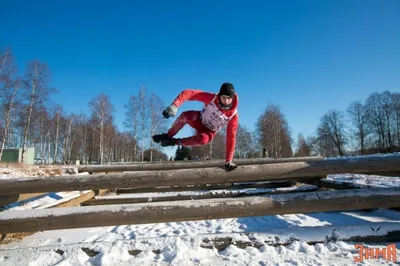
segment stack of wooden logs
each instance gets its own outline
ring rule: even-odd
[[[342,158],[329,160],[319,157],[276,159],[236,159],[238,168],[233,171],[225,171],[222,160],[178,162],[160,162],[137,164],[111,165],[91,165],[78,167],[78,172],[89,172],[91,175],[76,175],[53,177],[10,179],[0,180],[0,205],[5,204],[28,197],[50,192],[93,190],[91,194],[76,207],[0,212],[0,233],[31,232],[45,230],[148,223],[186,221],[270,215],[334,211],[345,211],[365,209],[400,207],[400,188],[375,188],[351,186],[338,186],[326,180],[326,175],[347,173],[390,175],[400,175],[400,156],[353,158],[352,159]],[[207,190],[228,189],[228,193],[211,193],[206,195],[161,197],[157,199],[140,198],[100,199],[95,198],[100,192],[111,191],[116,194],[130,193]],[[239,193],[237,189],[252,188],[264,188],[289,187],[299,183],[313,184],[315,189],[303,190],[279,191],[251,194]],[[339,190],[325,189],[334,188]]]

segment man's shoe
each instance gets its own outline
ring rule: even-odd
[[[177,145],[177,140],[175,138],[171,138],[167,140],[162,140],[161,142],[161,146],[165,147],[168,146],[173,146]]]
[[[152,138],[154,142],[159,143],[164,140],[168,140],[172,138],[168,137],[168,134],[166,133],[162,133],[164,134],[153,135]]]

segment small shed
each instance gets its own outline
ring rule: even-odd
[[[14,163],[20,163],[22,158],[22,148],[7,148],[3,150],[3,154],[1,160],[1,162]],[[24,164],[28,164],[33,165],[34,163],[35,152],[35,148],[33,147],[29,147],[26,151],[24,155]]]

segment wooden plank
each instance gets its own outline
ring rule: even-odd
[[[102,189],[129,188],[140,188],[193,185],[226,183],[256,181],[300,180],[323,176],[330,174],[370,172],[400,170],[400,156],[388,156],[386,157],[370,157],[366,158],[346,160],[348,159],[326,160],[311,162],[297,162],[240,166],[233,171],[227,171],[222,168],[187,169],[179,170],[146,171],[89,175],[81,176],[65,176],[37,178],[25,178],[8,180],[0,180],[0,195],[5,195],[36,192],[85,190]]]
[[[346,211],[370,208],[400,207],[400,188],[385,188],[383,189],[361,189],[332,191],[310,192],[280,195],[246,197],[237,199],[212,199],[192,201],[168,202],[160,202],[137,204],[109,205],[103,206],[73,207],[48,209],[0,212],[0,233],[6,233],[89,227],[134,224],[187,221],[271,215],[334,211]]]
[[[117,194],[134,193],[157,192],[162,192],[185,191],[191,191],[208,190],[231,189],[256,188],[268,188],[289,187],[295,185],[296,181],[279,181],[275,182],[256,182],[236,183],[214,184],[202,185],[180,186],[164,187],[146,188],[142,188],[136,189],[138,188],[116,189],[115,192]]]
[[[85,172],[93,173],[106,172],[140,171],[170,170],[179,169],[207,168],[210,167],[220,167],[224,166],[225,160],[211,160],[209,161],[176,161],[172,162],[166,161],[162,162],[142,163],[129,164],[119,165],[86,165],[78,167],[78,173]],[[315,156],[317,157],[306,157],[284,158],[272,159],[274,158],[266,158],[244,159],[236,159],[235,162],[238,165],[250,165],[261,164],[276,163],[295,162],[304,161],[309,162],[323,160],[323,157]]]
[[[9,204],[22,201],[36,197],[46,194],[47,193],[28,193],[26,194],[20,194],[12,195],[0,196],[0,206],[4,206]]]

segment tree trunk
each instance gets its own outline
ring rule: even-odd
[[[4,134],[0,151],[0,161],[1,161],[3,153],[4,148],[6,143],[8,131],[10,126],[11,120],[11,113],[14,107],[13,108],[13,103],[16,95],[19,88],[15,86],[14,91],[12,97],[11,97],[9,105],[6,111],[7,111],[5,122],[6,120],[6,123],[4,129]]]
[[[53,163],[54,164],[56,164],[57,160],[58,145],[59,137],[59,132],[60,120],[60,116],[59,112],[57,112],[56,117],[56,133],[54,146]]]

